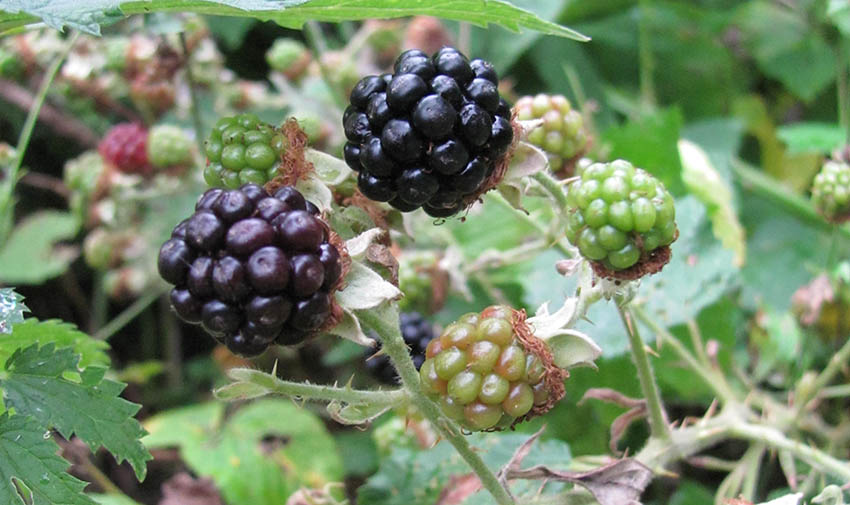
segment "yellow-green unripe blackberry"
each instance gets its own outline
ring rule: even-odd
[[[528,136],[528,141],[546,151],[550,158],[550,164],[553,170],[558,171],[563,167],[564,163],[582,152],[586,147],[588,139],[584,126],[583,118],[579,111],[572,108],[569,100],[562,95],[553,95],[539,94],[535,96],[525,96],[519,99],[516,104],[517,119],[524,120],[543,119],[543,125],[530,132]]]
[[[819,173],[815,177],[812,188],[812,200],[815,206],[824,217],[831,221],[841,222],[850,218],[850,165],[843,162],[829,160],[824,165]]]
[[[205,182],[213,187],[224,187],[235,189],[246,183],[264,184],[277,175],[282,156],[288,143],[282,133],[269,124],[262,122],[253,114],[242,114],[237,116],[222,118],[216,123],[204,145],[207,163],[204,173]]]
[[[445,329],[441,335],[430,342],[426,350],[426,359],[420,369],[422,389],[440,405],[444,413],[469,430],[476,431],[509,426],[519,419],[531,413],[532,409],[546,404],[551,399],[545,383],[545,368],[541,358],[523,347],[512,323],[513,311],[508,307],[495,306],[478,313],[466,314]]]
[[[566,236],[573,245],[577,246],[584,257],[599,263],[609,270],[620,271],[628,269],[649,257],[653,251],[671,244],[677,237],[674,202],[672,197],[661,182],[651,175],[622,159],[607,163],[595,163],[587,167],[569,187],[567,198],[569,207],[567,219]]]
[[[192,160],[192,141],[179,127],[167,124],[154,126],[149,130],[147,146],[148,159],[156,168],[165,168],[183,166],[190,164]]]

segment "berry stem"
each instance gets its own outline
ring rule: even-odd
[[[393,304],[384,309],[363,310],[357,313],[360,320],[376,332],[382,343],[383,350],[389,357],[400,376],[405,389],[410,396],[412,402],[429,421],[442,437],[450,442],[479,478],[484,488],[488,490],[499,505],[514,505],[514,500],[481,458],[470,446],[456,425],[442,414],[438,406],[426,397],[421,390],[419,375],[411,359],[399,327],[397,306]]]
[[[61,53],[55,58],[46,71],[32,105],[29,110],[15,147],[17,155],[9,167],[3,182],[0,186],[0,216],[5,216],[0,223],[0,242],[4,241],[13,223],[13,211],[14,200],[12,196],[29,142],[36,123],[38,119],[49,89],[55,77],[77,40],[79,33],[75,31],[68,39]]]
[[[648,407],[650,428],[652,437],[665,440],[670,438],[670,432],[657,384],[642,340],[639,334],[635,319],[629,308],[618,305],[618,311],[628,335],[634,363],[637,369],[641,388]]]
[[[200,112],[197,95],[196,85],[191,66],[191,56],[186,41],[185,32],[181,32],[179,35],[185,62],[185,68],[190,98],[190,110],[197,143],[201,153],[204,153],[204,141],[205,137]]]
[[[568,207],[567,196],[560,182],[552,177],[551,173],[547,171],[541,171],[536,173],[532,176],[555,200],[559,207],[563,211]]]
[[[92,337],[99,340],[106,340],[119,331],[139,315],[163,293],[159,290],[147,294],[141,297],[123,311],[117,316],[102,327]]]

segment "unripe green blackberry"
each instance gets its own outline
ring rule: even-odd
[[[148,158],[152,165],[158,168],[164,168],[182,166],[188,165],[191,161],[192,157],[192,143],[188,136],[177,126],[164,124],[155,126],[149,130],[149,134],[147,147],[148,153]]]
[[[567,198],[569,209],[566,231],[566,236],[572,244],[578,247],[582,255],[593,262],[595,269],[600,275],[628,279],[659,271],[669,259],[669,245],[677,238],[678,232],[675,221],[674,201],[662,183],[646,172],[623,160],[617,160],[609,163],[595,163],[587,167],[569,188]]]
[[[272,126],[260,121],[254,114],[242,114],[237,116],[220,119],[213,128],[209,137],[205,142],[205,153],[207,157],[207,165],[204,171],[205,182],[213,187],[224,187],[235,189],[245,184],[251,183],[263,185],[277,175],[281,160],[287,144],[286,138]]]
[[[0,76],[11,79],[17,79],[22,76],[24,69],[22,62],[18,55],[6,48],[0,47]]]
[[[539,351],[549,352],[546,344],[532,336],[536,341],[536,350],[528,348],[526,337],[517,333],[517,323],[524,324],[524,320],[517,320],[514,310],[503,306],[492,306],[479,313],[470,313],[463,316],[456,322],[446,327],[441,336],[432,340],[426,350],[426,359],[419,370],[423,391],[439,404],[446,415],[471,431],[475,431],[504,428],[538,413],[545,412],[564,393],[560,377],[557,381],[560,391],[551,391],[553,384],[547,381],[547,368]]]
[[[288,38],[278,38],[273,44],[266,53],[265,57],[267,62],[272,69],[280,72],[290,79],[295,79],[301,76],[307,68],[311,60],[311,55],[309,50],[300,42],[296,40]]]
[[[814,179],[812,190],[812,201],[820,213],[828,220],[834,222],[842,222],[850,219],[850,165],[844,162],[828,160]]]
[[[535,96],[525,96],[518,100],[515,106],[518,120],[543,119],[543,125],[530,132],[528,136],[528,141],[546,151],[550,158],[550,165],[554,171],[560,171],[567,161],[578,155],[585,149],[588,139],[584,126],[583,118],[579,111],[572,108],[569,100],[562,95],[553,95],[539,94]]]

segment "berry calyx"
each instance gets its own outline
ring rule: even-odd
[[[661,182],[651,175],[622,159],[607,163],[595,163],[585,168],[579,177],[570,185],[567,197],[568,209],[566,236],[592,264],[597,274],[603,277],[629,280],[660,271],[670,258],[669,246],[678,236],[673,198]]]
[[[828,221],[839,223],[847,221],[850,217],[850,166],[844,161],[827,160],[821,170],[815,177],[812,188],[812,200],[816,208]]]
[[[419,369],[422,389],[440,405],[444,413],[471,431],[501,429],[546,412],[564,395],[563,379],[567,377],[567,372],[555,366],[547,344],[533,335],[525,320],[525,313],[502,306],[492,306],[479,313],[469,313],[447,327],[439,337],[432,340],[426,348],[426,358]]]
[[[199,198],[193,215],[176,226],[170,239],[164,243],[159,252],[158,269],[162,278],[175,286],[171,293],[172,306],[179,317],[188,323],[202,325],[205,330],[235,353],[247,356],[260,354],[275,341],[283,345],[297,344],[335,323],[339,316],[332,293],[340,287],[347,259],[327,224],[318,216],[307,211],[309,202],[292,186],[281,187],[272,195],[259,185],[247,184],[235,190],[210,189]]]
[[[393,74],[366,76],[351,91],[350,104],[343,117],[343,126],[348,142],[344,148],[345,160],[352,169],[359,172],[358,187],[367,198],[387,203],[405,213],[421,207],[432,217],[447,217],[455,214],[493,185],[491,180],[500,178],[498,169],[513,141],[510,108],[497,91],[498,79],[492,65],[480,58],[470,61],[456,49],[445,46],[431,57],[418,50],[410,50],[401,54],[395,62]]]
[[[528,133],[528,141],[544,150],[548,154],[553,171],[558,172],[567,169],[567,165],[570,161],[584,152],[588,143],[588,136],[584,126],[583,118],[580,112],[572,108],[569,100],[562,95],[539,94],[534,96],[524,96],[517,101],[515,108],[519,120],[527,120],[542,119],[544,124]]]
[[[151,166],[149,162],[147,149],[148,137],[148,130],[143,126],[137,123],[122,123],[112,127],[106,134],[98,146],[98,150],[104,160],[122,172],[129,174],[136,174],[147,175],[151,173]]]

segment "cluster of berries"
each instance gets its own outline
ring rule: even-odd
[[[470,313],[463,316],[455,323],[448,326],[439,337],[431,341],[426,350],[426,359],[420,369],[421,384],[424,391],[439,403],[444,413],[470,430],[483,430],[507,427],[531,412],[532,408],[546,404],[550,396],[544,378],[546,370],[540,358],[524,349],[513,329],[513,310],[503,306],[492,306],[479,313]]]
[[[197,201],[195,214],[175,226],[171,238],[160,249],[158,264],[160,275],[175,287],[171,292],[171,303],[180,318],[189,323],[197,323],[235,353],[246,356],[258,355],[275,341],[282,345],[299,344],[322,328],[332,315],[332,291],[336,288],[342,272],[340,253],[329,241],[330,229],[318,215],[318,209],[293,187],[283,186],[273,196],[256,184],[246,184],[236,190],[210,189]]]
[[[831,221],[841,222],[850,218],[850,165],[844,161],[827,160],[821,170],[815,177],[812,188],[812,199],[815,206],[824,217]]]
[[[210,136],[205,142],[205,151],[207,158],[207,165],[204,171],[204,178],[208,185],[215,187],[237,188],[244,184],[264,184],[276,176],[281,162],[281,157],[286,149],[287,141],[283,134],[270,125],[260,121],[258,117],[252,114],[243,114],[233,117],[226,117],[219,120],[212,130]]]
[[[151,175],[155,170],[189,166],[192,160],[192,142],[179,127],[165,124],[153,126],[150,130],[138,123],[121,123],[112,127],[100,142],[98,150],[103,159],[121,172],[129,174]]]
[[[524,120],[543,119],[542,126],[531,131],[528,136],[528,141],[546,151],[549,157],[551,169],[557,172],[563,170],[567,162],[581,153],[587,147],[588,139],[582,115],[571,107],[569,100],[562,95],[553,95],[539,94],[534,96],[526,96],[519,99],[516,104],[517,119]]]
[[[654,251],[672,243],[677,237],[674,202],[672,197],[661,182],[651,175],[623,160],[618,160],[608,163],[595,163],[584,169],[579,178],[570,185],[567,198],[570,209],[567,224],[566,235],[570,242],[578,247],[583,256],[602,265],[612,271],[621,271],[631,268]]]
[[[405,213],[421,207],[432,217],[448,217],[461,210],[469,196],[480,192],[513,141],[510,106],[499,95],[497,73],[489,62],[479,59],[469,60],[455,48],[445,47],[431,57],[418,50],[410,50],[401,54],[395,62],[394,73],[364,77],[353,89],[343,119],[344,131],[348,141],[344,148],[344,158],[350,167],[358,173],[358,187],[363,194],[373,200],[386,202]]]

